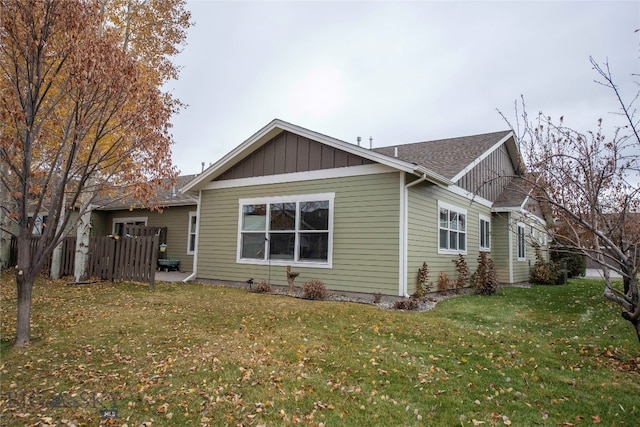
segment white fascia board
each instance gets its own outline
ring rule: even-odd
[[[488,156],[506,142],[510,138],[514,136],[513,132],[509,132],[506,136],[501,139],[490,148],[483,153],[471,163],[467,166],[461,171],[452,178],[451,177],[451,181],[456,182],[462,178],[466,174],[476,166]],[[514,169],[517,169],[517,165],[515,165]]]
[[[395,169],[409,173],[426,173],[436,183],[444,182],[449,183],[445,178],[425,169],[424,171],[414,164],[408,163],[347,142],[343,141],[306,129],[275,118],[271,123],[261,129],[202,173],[180,189],[181,193],[192,190],[199,190],[209,186],[207,181],[211,181],[232,166],[242,157],[270,140],[283,131],[288,131],[326,145]]]
[[[417,172],[421,175],[427,180],[433,183],[441,186],[448,187],[454,185],[454,181],[450,180],[447,178],[439,174],[421,166],[414,165],[415,172]]]
[[[522,213],[527,216],[533,217],[535,219],[543,225],[547,225],[546,224],[545,220],[534,213],[525,208],[531,196],[527,196],[523,202],[520,208],[521,212]]]
[[[500,208],[492,208],[491,211],[493,213],[519,213],[525,216],[530,217],[534,219],[544,226],[546,223],[544,219],[533,213],[521,207],[502,207]]]
[[[212,181],[202,187],[203,190],[244,187],[257,185],[276,184],[326,179],[368,175],[384,173],[397,172],[394,168],[379,164],[364,165],[312,171],[291,173],[246,178]]]
[[[414,173],[416,169],[416,165],[405,162],[376,152],[372,150],[327,136],[286,122],[279,121],[279,125],[283,129],[323,144],[364,158],[405,172]]]
[[[491,201],[468,191],[463,188],[456,185],[450,185],[446,188],[453,193],[461,196],[478,203],[486,207],[490,208],[494,205]]]
[[[279,119],[276,119],[271,122],[224,156],[198,176],[192,180],[179,190],[183,193],[192,190],[198,190],[202,189],[202,183],[220,174],[229,163],[242,154],[249,148],[257,144],[262,140],[263,143],[280,133],[282,129],[278,128]]]

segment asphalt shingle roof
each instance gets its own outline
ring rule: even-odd
[[[528,194],[531,189],[531,185],[522,177],[514,177],[496,200],[493,205],[494,208],[506,208],[521,207],[527,197]]]
[[[198,175],[182,175],[177,177],[176,185],[172,188],[166,189],[159,189],[155,197],[159,206],[163,206],[196,204],[195,199],[191,196],[181,193],[179,190]],[[98,209],[114,210],[121,209],[127,209],[134,204],[140,207],[140,202],[128,197],[117,199],[111,197],[98,200],[94,203],[100,206]]]
[[[375,148],[374,151],[394,158],[396,147],[398,151],[397,159],[410,163],[416,164],[451,179],[509,133],[511,132],[507,130],[498,132],[454,138]]]

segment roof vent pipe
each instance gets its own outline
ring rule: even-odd
[[[201,162],[201,173],[204,171],[205,167],[205,162]]]
[[[359,135],[357,138],[357,145],[360,146],[361,142],[361,138]]]
[[[370,151],[372,148],[373,138],[371,135],[369,139],[370,145]]]
[[[394,147],[394,157],[397,158],[398,156],[398,147],[396,147],[398,146]]]

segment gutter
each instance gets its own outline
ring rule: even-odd
[[[194,254],[193,258],[192,273],[181,282],[185,283],[195,279],[197,275],[197,270],[199,239],[199,234],[201,219],[201,196],[202,190],[200,190],[196,201],[197,205],[196,218],[196,232],[195,243]]]
[[[402,187],[400,205],[401,205],[400,220],[400,265],[399,290],[399,295],[409,299],[407,280],[408,274],[408,200],[409,188],[428,180],[427,174],[423,172],[422,176],[408,184],[405,184],[405,174],[401,172],[401,185]]]

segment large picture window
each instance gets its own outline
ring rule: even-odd
[[[481,251],[491,251],[491,221],[489,217],[480,214],[479,219],[479,247]]]
[[[240,199],[240,208],[238,250],[238,261],[248,263],[300,264],[304,265],[311,264],[326,266],[331,266],[333,207],[334,193],[324,194],[256,199]]]
[[[467,217],[467,210],[441,202],[438,203],[439,211],[439,219],[438,223],[439,239],[439,253],[456,253],[466,254]]]

